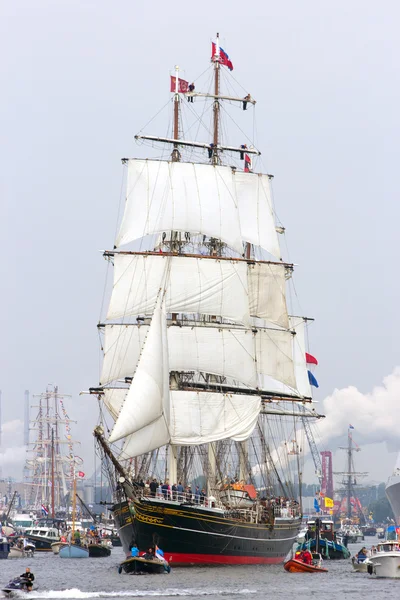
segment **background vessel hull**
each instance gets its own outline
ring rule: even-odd
[[[386,487],[385,492],[390,504],[394,514],[397,526],[400,524],[400,476],[392,476],[389,481]]]

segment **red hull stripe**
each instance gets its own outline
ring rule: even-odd
[[[285,557],[245,556],[234,556],[215,554],[199,554],[171,553],[165,552],[164,556],[171,565],[184,564],[266,564],[278,564],[284,562]]]

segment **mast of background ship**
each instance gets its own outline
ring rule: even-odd
[[[51,432],[51,469],[52,473],[51,484],[51,494],[52,518],[55,518],[55,479],[54,456],[54,430],[52,427]]]
[[[348,444],[347,453],[348,463],[347,468],[348,466],[347,491],[347,517],[350,519],[352,515],[351,497],[352,491],[351,473],[352,469],[352,440],[351,431],[349,427],[348,432]]]

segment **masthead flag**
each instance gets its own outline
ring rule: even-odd
[[[85,473],[81,471],[78,471],[77,475],[79,476],[77,477],[83,478],[85,477]]]
[[[353,427],[350,423],[349,425],[349,429],[354,429],[354,425]]]
[[[178,78],[178,93],[187,93],[189,90],[189,82],[182,79]],[[176,77],[174,76],[170,76],[170,91],[175,93],[176,89]]]
[[[230,71],[234,70],[233,69],[233,65],[227,53],[220,47],[219,48],[219,61],[222,65],[227,66]],[[217,53],[216,49],[216,45],[213,41],[212,44],[212,57],[211,57],[213,60]]]

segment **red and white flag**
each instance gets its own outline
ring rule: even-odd
[[[182,79],[178,78],[178,93],[187,93],[189,90],[189,82]],[[171,83],[170,87],[170,91],[172,92],[176,92],[176,77],[174,76],[170,76]]]

